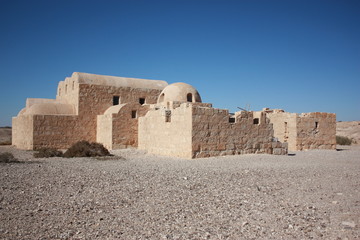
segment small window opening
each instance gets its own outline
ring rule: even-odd
[[[65,86],[65,94],[67,94],[67,83]]]
[[[229,117],[229,123],[235,123],[235,117]]]
[[[164,101],[164,94],[163,92],[160,96],[159,101],[160,103]]]
[[[187,95],[187,102],[192,102],[192,95],[193,94],[189,93]]]
[[[170,110],[166,110],[165,113],[165,122],[171,122],[171,111]]]
[[[135,110],[134,109],[131,113],[131,117],[133,118],[137,118],[137,111]]]
[[[74,90],[74,88],[75,82],[73,80],[72,85],[72,90]]]
[[[320,122],[315,122],[315,129],[318,129],[319,123]]]
[[[113,105],[119,105],[119,101],[120,97],[118,96],[113,96]]]
[[[259,124],[259,118],[254,118],[253,120],[253,124]]]
[[[139,98],[139,102],[141,105],[145,104],[145,98]]]
[[[288,123],[286,122],[284,122],[284,129],[285,127],[284,132],[284,142],[287,142],[288,136]]]

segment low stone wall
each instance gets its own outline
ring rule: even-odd
[[[33,128],[34,120],[32,115],[19,115],[21,116],[13,117],[12,120],[12,145],[20,149],[30,150],[33,149]]]
[[[234,119],[230,119],[230,116],[227,110],[193,106],[192,146],[193,158],[199,158],[216,156],[242,154],[256,153],[281,154],[287,154],[287,145],[280,142],[273,142],[273,131],[272,126],[266,118],[264,113],[259,114],[259,122],[254,124],[254,117],[252,112],[239,112],[235,114]]]
[[[171,110],[161,109],[156,110],[152,109],[143,117],[139,117],[139,132],[138,136],[139,142],[138,148],[146,150],[150,153],[156,154],[186,158],[192,158],[192,111],[191,104],[185,103],[179,107]]]
[[[61,115],[34,115],[33,142],[33,148],[35,149],[43,147],[50,147],[60,149],[65,149],[69,147],[73,144],[78,141],[84,140],[89,141],[93,141],[87,134],[86,128],[82,125],[80,123],[77,116]]]

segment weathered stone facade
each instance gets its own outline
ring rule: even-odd
[[[260,114],[260,121],[254,123],[254,112],[244,112],[246,111],[236,112],[232,117],[227,110],[211,108],[206,108],[194,106],[193,109],[193,131],[192,135],[193,147],[193,157],[204,157],[228,155],[256,153],[264,153],[282,155],[287,153],[287,144],[284,144],[273,139],[273,130],[272,126],[264,113]]]
[[[288,142],[288,147],[290,151],[315,149],[336,149],[336,115],[332,113],[322,113],[318,112],[298,114],[294,113],[288,113],[278,109],[273,110],[267,109],[263,109],[267,117],[273,125],[274,131],[274,137],[278,138],[279,141],[284,142]]]
[[[26,149],[34,149],[44,147],[67,148],[77,141],[84,140],[93,142],[97,141],[98,116],[104,114],[106,110],[114,106],[114,102],[116,99],[116,105],[124,103],[136,103],[149,104],[156,103],[158,96],[167,83],[163,81],[124,78],[80,73],[74,73],[71,78],[67,78],[59,83],[56,99],[28,99],[25,109],[21,110],[18,116],[13,118],[13,145],[19,148]],[[113,144],[118,144],[127,146],[126,142],[131,146],[136,146],[137,141],[131,140],[124,140],[119,144],[116,138],[113,143],[110,138],[111,144],[105,144],[111,148]],[[122,136],[122,138],[134,139],[134,133],[128,130],[128,135]],[[139,116],[144,115],[144,111],[140,111]]]
[[[293,114],[278,110],[265,109],[259,112],[241,111],[231,115],[227,110],[214,108],[208,103],[202,103],[200,95],[194,87],[184,83],[176,83],[169,85],[163,81],[124,78],[83,73],[75,73],[59,83],[56,99],[28,99],[25,106],[13,120],[13,146],[24,149],[34,149],[44,147],[50,147],[64,149],[78,141],[85,140],[92,142],[97,141],[109,149],[126,148],[130,147],[144,149],[150,153],[187,158],[197,158],[228,155],[253,153],[286,154],[288,150],[321,149],[335,149],[335,114],[325,113]]]

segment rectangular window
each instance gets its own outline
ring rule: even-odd
[[[141,105],[145,104],[145,98],[139,98],[139,102]]]
[[[137,118],[137,111],[135,110],[133,110],[131,114],[132,118]]]
[[[253,124],[259,124],[259,118],[254,118],[253,120]]]
[[[119,105],[120,96],[119,98],[119,96],[113,96],[113,105]]]
[[[229,117],[229,123],[235,123],[235,117]]]
[[[320,122],[315,122],[315,129],[318,129],[319,123]]]

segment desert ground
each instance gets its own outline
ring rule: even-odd
[[[290,152],[288,156],[262,155],[244,155],[213,158],[188,160],[177,158],[155,156],[136,150],[117,150],[112,152],[115,156],[104,161],[93,158],[41,158],[32,158],[33,151],[18,150],[10,146],[0,146],[0,152],[11,152],[19,159],[19,163],[0,163],[0,239],[360,239],[360,146],[356,145],[335,150],[315,150],[300,152]]]

